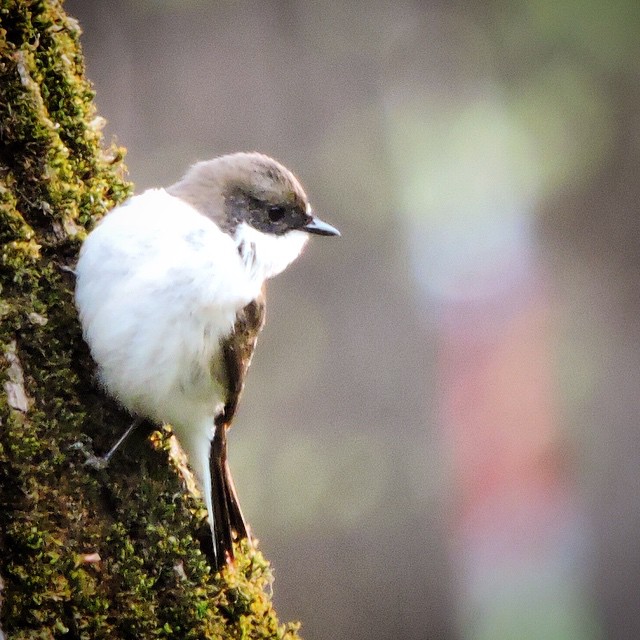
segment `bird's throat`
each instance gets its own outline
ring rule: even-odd
[[[242,261],[250,277],[265,280],[280,273],[299,256],[308,240],[308,234],[301,231],[293,230],[281,235],[268,234],[260,231],[243,222],[239,224],[235,232],[235,241]]]

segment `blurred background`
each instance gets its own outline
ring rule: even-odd
[[[274,596],[281,618],[303,620],[303,636],[316,639],[640,639],[640,235],[640,4],[635,0],[387,1],[67,0],[66,10],[81,21],[89,75],[95,85],[100,113],[108,119],[106,134],[128,148],[128,168],[138,190],[174,182],[192,162],[235,150],[259,150],[273,155],[299,174],[319,215],[342,230],[341,240],[315,238],[301,260],[269,285],[268,317],[230,444],[233,468],[243,507],[276,573]]]

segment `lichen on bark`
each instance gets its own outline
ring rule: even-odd
[[[260,553],[242,545],[233,567],[213,576],[202,546],[207,530],[201,502],[186,491],[170,450],[171,434],[165,428],[136,443],[99,474],[86,468],[76,442],[103,451],[131,419],[94,386],[92,362],[82,339],[73,303],[73,277],[61,268],[73,263],[86,232],[100,217],[130,194],[121,148],[102,148],[101,120],[95,112],[92,88],[85,78],[78,24],[64,13],[61,3],[54,0],[0,0],[0,393],[0,632],[13,640],[23,638],[297,638],[297,624],[279,624],[270,597],[271,575],[269,566]]]

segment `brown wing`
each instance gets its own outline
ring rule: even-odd
[[[228,392],[223,412],[216,419],[216,425],[230,424],[235,414],[240,396],[244,387],[244,380],[252,358],[258,336],[264,324],[265,314],[265,303],[264,294],[260,296],[247,305],[237,314],[233,332],[222,342],[222,358],[223,376]]]

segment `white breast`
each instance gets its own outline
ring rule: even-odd
[[[210,374],[210,364],[219,346],[219,340],[232,329],[237,311],[258,295],[268,269],[261,267],[258,273],[248,273],[232,238],[220,231],[216,225],[182,201],[161,190],[152,190],[131,199],[124,205],[113,210],[89,236],[83,246],[77,267],[76,301],[86,340],[99,367],[101,379],[107,390],[131,411],[160,422],[169,422],[175,425],[200,423],[214,416],[223,401],[223,391]]]

